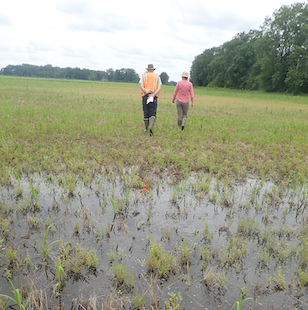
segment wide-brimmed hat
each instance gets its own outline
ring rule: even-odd
[[[156,67],[155,69],[153,64],[148,64],[148,68],[147,66],[146,70],[156,70]]]
[[[180,75],[183,77],[184,77],[188,78],[189,74],[188,76],[188,72],[184,72]]]

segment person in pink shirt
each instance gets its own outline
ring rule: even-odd
[[[190,93],[191,105],[192,109],[194,106],[194,94],[193,87],[192,83],[188,81],[188,73],[183,71],[182,76],[182,80],[178,82],[175,89],[173,94],[172,101],[174,103],[176,98],[177,98],[176,103],[178,115],[178,125],[183,131],[185,126],[185,125],[187,118],[188,111],[189,105],[189,95]]]

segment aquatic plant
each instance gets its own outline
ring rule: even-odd
[[[61,260],[57,260],[55,266],[56,268],[55,277],[57,281],[57,282],[53,287],[53,294],[55,294],[59,295],[61,293],[59,293],[63,288],[64,283],[63,282],[64,278],[66,275],[66,274],[62,265],[61,264]]]
[[[228,283],[228,280],[225,274],[223,273],[217,273],[211,268],[206,271],[206,272],[203,276],[202,281],[205,285],[212,289],[213,289],[216,287],[220,289],[222,289],[226,287]]]
[[[286,288],[286,284],[284,276],[282,272],[282,270],[280,267],[276,275],[272,278],[275,283],[275,286],[276,290],[280,290],[284,291]]]
[[[42,249],[39,243],[35,245],[33,243],[32,245],[37,249],[39,253],[43,258],[45,260],[49,256],[52,246],[56,243],[60,241],[58,240],[56,240],[47,245],[47,241],[46,241],[49,230],[51,230],[55,225],[56,224],[52,224],[48,226],[44,234],[43,242],[43,246]]]
[[[77,222],[73,224],[73,233],[74,235],[78,235],[80,230],[80,226],[78,222]]]
[[[111,248],[110,250],[107,254],[110,261],[111,262],[115,260],[116,255]]]
[[[186,265],[190,263],[192,259],[192,253],[194,249],[194,245],[192,244],[188,244],[189,242],[183,236],[183,239],[181,243],[179,244],[177,244],[176,250],[179,252],[180,256],[180,261],[182,265]]]
[[[162,226],[161,229],[162,237],[168,239],[166,240],[170,240],[171,235],[171,231],[169,230],[165,230]]]
[[[252,298],[247,298],[243,299],[243,294],[240,294],[240,300],[235,302],[232,308],[230,309],[233,310],[231,309],[239,310],[243,307],[244,303],[249,300],[252,300]]]
[[[209,226],[209,222],[207,221],[204,225],[204,229],[200,229],[199,232],[204,240],[208,242],[210,242],[213,238],[214,233],[212,232],[210,232]]]
[[[113,280],[120,284],[124,284],[130,287],[134,287],[134,277],[130,270],[124,265],[122,264],[118,264],[114,262],[110,270]]]
[[[273,253],[270,254],[269,250],[265,247],[264,249],[261,248],[259,252],[259,262],[264,266],[268,266],[273,256]]]
[[[178,294],[173,293],[175,292],[171,292],[167,294],[169,295],[169,299],[166,300],[164,304],[165,304],[165,310],[179,310],[180,308],[180,302],[182,301],[182,297],[180,292],[178,292]]]
[[[19,256],[20,246],[15,245],[13,246],[10,245],[6,247],[4,252],[3,255],[5,258],[9,263],[9,264],[13,265],[18,268],[19,264]]]
[[[147,257],[146,259],[146,263],[150,270],[155,271],[157,272],[159,276],[168,277],[169,273],[172,268],[172,265],[174,258],[171,253],[168,253],[165,249],[162,244],[156,241],[150,241],[150,252]]]
[[[99,262],[97,255],[95,250],[94,250],[89,247],[83,246],[77,243],[78,244],[73,245],[70,243],[65,242],[61,239],[59,240],[60,260],[56,265],[62,266],[63,270],[67,272],[72,272],[78,274],[85,268],[91,269],[95,269]]]
[[[234,265],[238,260],[242,260],[245,256],[246,255],[249,242],[249,240],[245,239],[245,238],[238,235],[235,236],[230,236],[230,240],[227,245],[221,250],[223,251],[219,253],[219,258],[220,260],[226,267]]]
[[[308,275],[307,268],[303,269],[299,267],[297,269],[297,274],[296,278],[298,281],[300,287],[304,287],[308,285]]]
[[[139,308],[143,306],[146,302],[144,298],[141,294],[137,293],[133,296],[134,302],[134,304],[135,308]]]
[[[199,246],[200,257],[201,261],[200,260],[201,269],[204,270],[207,268],[208,263],[210,255],[210,253],[209,249],[202,245]]]
[[[237,223],[238,227],[238,231],[250,235],[254,233],[257,233],[258,231],[259,224],[258,223],[254,218],[250,218],[246,216],[244,216],[240,218]]]
[[[24,300],[23,297],[22,292],[20,292],[18,288],[17,289],[9,278],[8,280],[12,287],[12,291],[14,295],[14,297],[11,297],[7,295],[1,294],[0,295],[0,296],[6,298],[10,300],[15,304],[16,304],[19,309],[20,310],[25,310],[27,309],[27,305],[29,301],[29,298],[28,300]]]
[[[1,231],[3,236],[7,236],[9,231],[9,223],[8,219],[4,218],[3,217],[0,221]]]

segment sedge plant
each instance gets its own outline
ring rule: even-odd
[[[231,309],[231,310],[235,309],[236,310],[240,310],[243,306],[243,304],[247,301],[252,299],[253,298],[249,298],[243,299],[243,295],[241,293],[240,295],[240,300],[235,302],[232,308]]]
[[[48,246],[46,241],[49,230],[53,228],[55,224],[52,224],[48,226],[44,234],[43,243],[43,248],[41,248],[40,244],[34,245],[32,244],[38,251],[45,261],[49,255],[52,245],[60,241],[58,240],[51,242]]]
[[[0,295],[2,297],[6,298],[10,300],[15,304],[16,304],[19,310],[26,310],[29,299],[25,300],[23,300],[22,292],[20,292],[18,288],[17,289],[9,278],[8,280],[12,287],[12,291],[14,295],[14,298],[7,295],[1,294]]]

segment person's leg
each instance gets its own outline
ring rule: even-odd
[[[149,123],[149,117],[148,113],[147,100],[148,95],[147,95],[142,98],[143,109],[144,117],[145,130],[146,132],[148,131]]]
[[[157,106],[157,97],[154,97],[154,101],[148,104],[149,112],[149,131],[151,137],[153,135],[153,131],[156,118]]]
[[[151,116],[149,122],[149,133],[151,137],[153,135],[153,131],[155,122],[155,118],[156,120],[155,116]]]
[[[148,130],[149,124],[149,119],[144,119],[145,128],[145,132],[149,131]]]
[[[178,126],[180,127],[182,123],[183,114],[182,103],[180,101],[176,100],[176,104],[178,116]]]
[[[183,111],[183,117],[181,127],[182,125],[182,130],[184,130],[185,125],[187,118],[188,111],[189,105],[188,101],[187,103],[183,103],[182,105]]]

